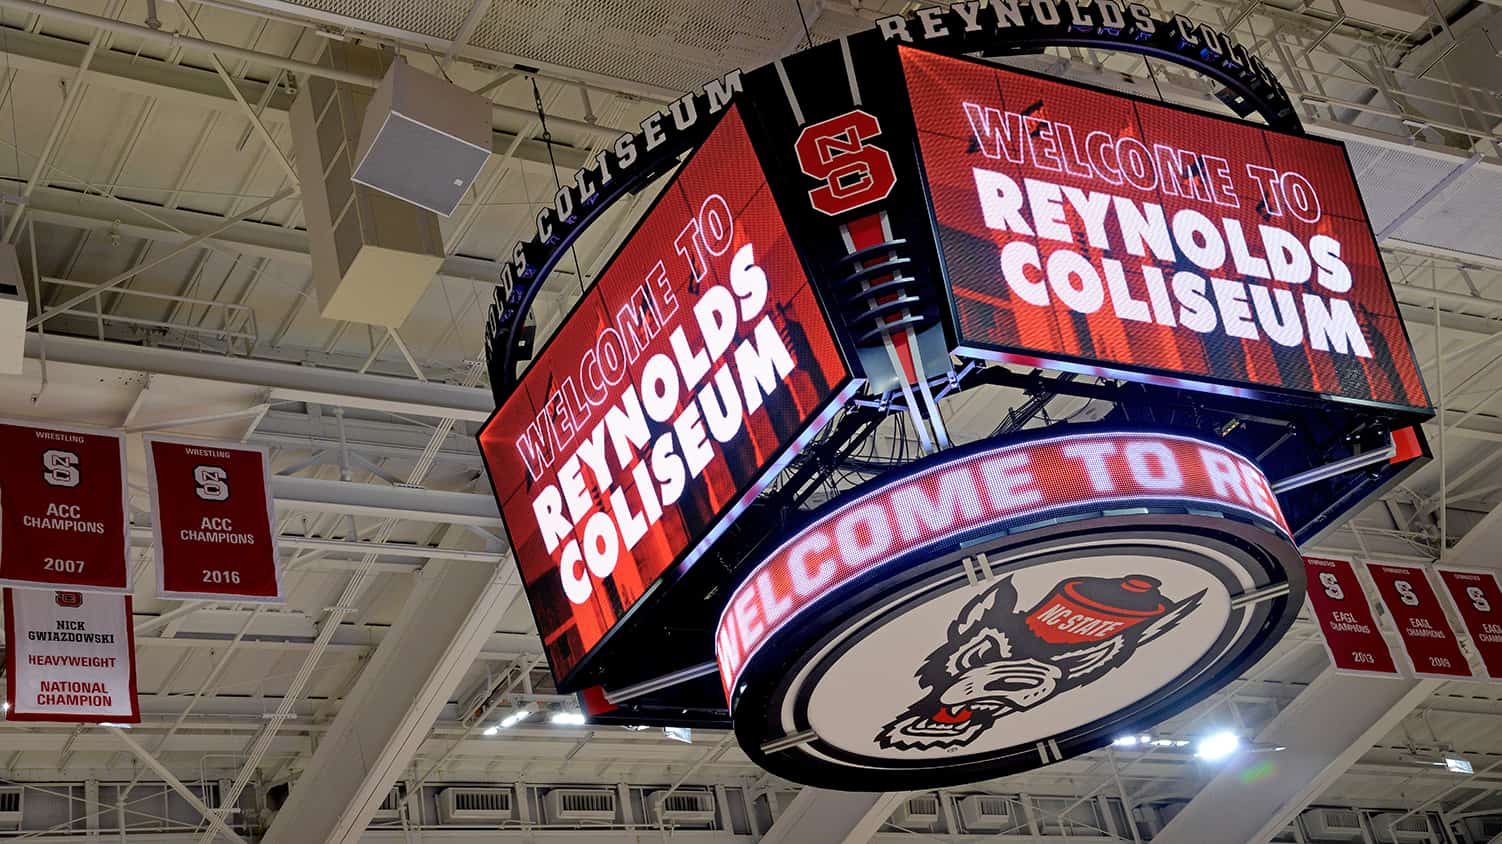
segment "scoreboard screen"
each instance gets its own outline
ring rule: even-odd
[[[689,566],[792,455],[832,400],[851,387],[853,380],[776,205],[738,110],[732,107],[674,178],[479,435],[481,447],[555,678],[565,678],[673,568]]]
[[[1217,60],[1185,56],[1268,122],[1257,124],[1012,70],[964,56],[1005,54],[1038,43],[1078,43],[1079,25],[998,5],[971,22],[963,5],[885,21],[873,30],[795,53],[761,68],[729,71],[652,114],[603,149],[537,212],[537,234],[510,250],[487,327],[487,359],[499,406],[478,437],[555,680],[562,691],[635,684],[662,668],[644,657],[692,619],[709,572],[694,565],[708,554],[719,571],[750,550],[720,539],[757,498],[779,519],[817,473],[840,468],[835,444],[824,447],[770,487],[810,441],[847,407],[908,412],[925,447],[946,445],[938,403],[976,378],[1026,379],[1026,373],[975,368],[982,359],[1028,370],[1067,371],[1169,388],[1130,392],[1130,401],[1175,401],[1183,389],[1229,397],[1184,400],[1332,418],[1337,427],[1362,414],[1408,421],[1430,416],[1428,397],[1343,146],[1301,134],[1284,95],[1262,66],[1206,29],[1136,13],[1121,28],[1102,17],[1100,39],[1162,58],[1182,43],[1221,44]],[[667,185],[535,358],[519,330],[543,281],[604,207],[661,179]]]
[[[865,30],[721,75],[661,106],[591,156],[536,212],[536,223],[502,256],[485,346],[497,410],[478,437],[555,681],[595,724],[730,727],[748,758],[778,777],[834,790],[927,790],[986,780],[1078,756],[1186,710],[1260,660],[1296,619],[1305,585],[1297,543],[1324,531],[1429,458],[1420,423],[1433,412],[1344,147],[1303,134],[1295,105],[1267,66],[1229,34],[1179,14],[1159,18],[1143,3],[996,2],[906,6]],[[1111,49],[1178,63],[1209,79],[1205,112],[980,62],[1055,48]],[[532,304],[578,237],[613,203],[665,182],[661,195],[534,358]],[[1035,404],[1058,392],[1105,403],[1094,423],[1014,412],[981,385],[1021,390]]]
[[[1014,72],[977,62],[903,48],[899,49],[961,353],[1008,362],[1249,390],[1286,390],[1405,408],[1428,408],[1427,396],[1344,149],[1334,143]]]

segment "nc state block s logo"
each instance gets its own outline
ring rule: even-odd
[[[800,168],[806,175],[824,183],[808,192],[811,206],[826,215],[837,216],[886,198],[895,185],[896,177],[891,158],[886,150],[866,142],[882,134],[880,124],[874,116],[862,110],[856,110],[804,127],[794,145]]]
[[[1164,598],[1157,578],[1137,574],[1119,578],[1075,577],[1059,582],[1049,594],[1027,611],[1019,611],[1017,591],[1009,576],[968,602],[948,630],[947,641],[929,655],[915,675],[928,693],[883,727],[876,740],[883,748],[903,750],[966,746],[1006,715],[1039,707],[1063,692],[1094,682],[1130,660],[1138,648],[1169,631],[1200,605],[1204,590],[1177,601]]]

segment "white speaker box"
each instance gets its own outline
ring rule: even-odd
[[[361,128],[353,181],[445,216],[452,214],[491,153],[492,110],[488,101],[482,96],[415,69],[399,59],[390,65],[366,112]]]
[[[443,244],[437,214],[352,181],[359,127],[370,110],[371,90],[311,76],[294,102],[289,117],[309,239],[314,283],[322,317],[398,327],[427,288],[444,260]],[[320,61],[325,65],[375,75],[384,72],[389,55],[369,48],[332,41]]]

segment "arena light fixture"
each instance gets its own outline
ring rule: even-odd
[[[1186,740],[1146,734],[1133,734],[1117,737],[1112,743],[1112,747],[1125,748],[1182,748],[1191,743]]]
[[[532,711],[531,706],[527,705],[515,710],[494,724],[484,729],[481,734],[488,737],[498,735],[501,730],[508,729],[525,720],[530,716]]]
[[[1228,757],[1236,752],[1240,747],[1241,742],[1237,735],[1228,731],[1222,731],[1210,735],[1200,740],[1196,747],[1196,756],[1207,761],[1218,761]]]
[[[1471,762],[1465,759],[1453,757],[1445,757],[1443,764],[1449,771],[1468,775],[1474,773],[1474,768]]]

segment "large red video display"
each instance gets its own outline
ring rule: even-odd
[[[990,359],[1108,372],[1145,380],[1167,378],[1213,388],[1275,388],[1403,407],[1430,406],[1350,168],[1341,145],[1030,76],[982,64],[903,48],[901,54],[962,350]]]
[[[1076,507],[1099,507],[1166,499],[1181,507],[1198,503],[1229,507],[1275,524],[1286,533],[1288,528],[1277,499],[1261,469],[1245,457],[1213,443],[1170,434],[1101,432],[1061,435],[979,449],[895,479],[824,511],[786,540],[742,580],[724,607],[716,631],[716,652],[727,703],[747,659],[786,624],[829,593],[887,563],[989,525],[1026,525],[1029,517]]]
[[[479,436],[481,446],[553,673],[561,682],[674,565],[690,565],[807,437],[853,380],[780,216],[738,111],[732,108],[681,170],[565,321]]]

